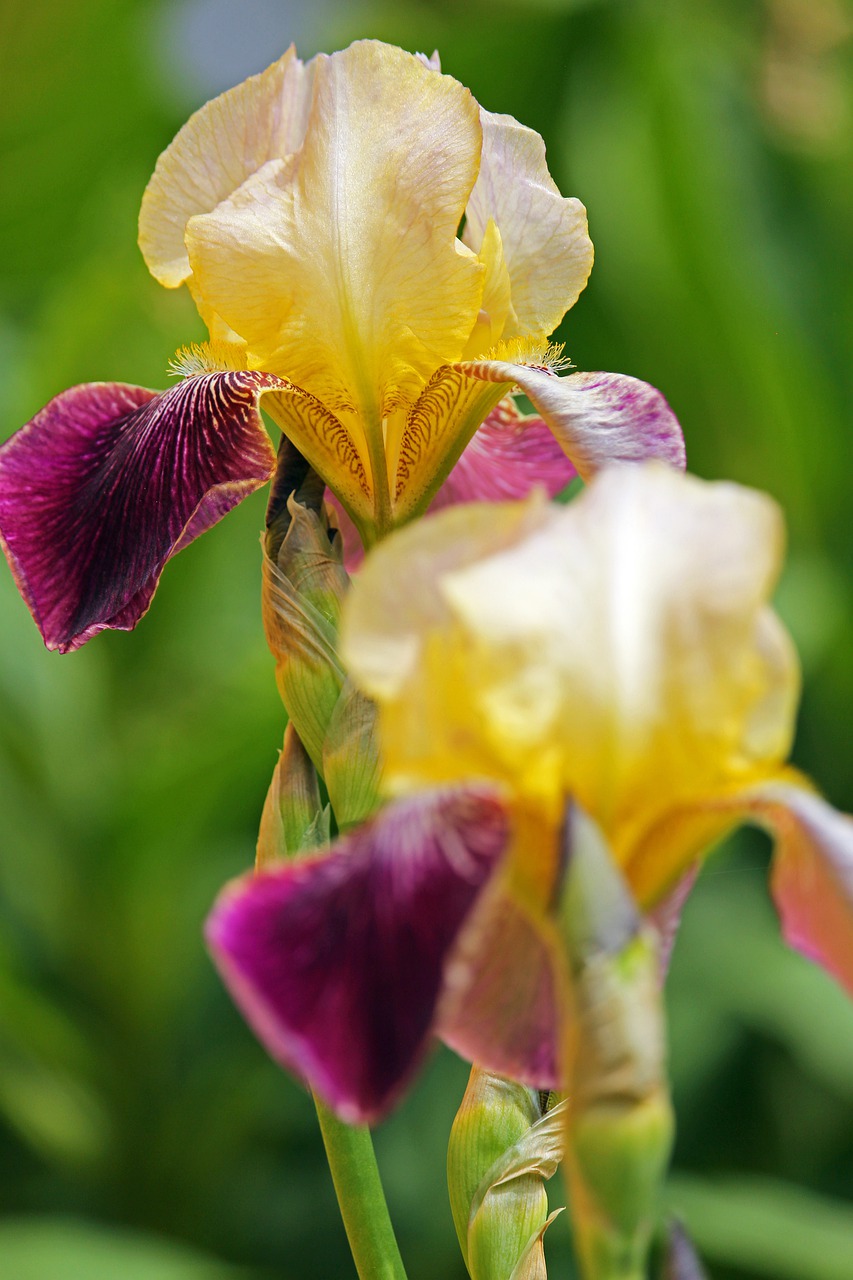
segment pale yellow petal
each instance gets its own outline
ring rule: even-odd
[[[369,554],[346,601],[341,634],[341,648],[345,661],[364,690],[384,703],[404,697],[407,682],[415,676],[430,634],[441,634],[452,622],[452,615],[437,585],[446,572],[464,567],[514,544],[522,536],[550,520],[550,510],[542,500],[525,503],[481,504],[457,507],[398,531]]]
[[[642,834],[672,809],[747,785],[775,770],[790,744],[799,675],[790,641],[766,605],[781,557],[782,526],[776,505],[761,495],[727,484],[708,484],[650,464],[606,470],[567,509],[538,504],[463,509],[432,517],[375,550],[352,594],[346,643],[355,675],[381,703],[388,780],[401,787],[452,776],[493,777],[528,800],[556,812],[567,793],[601,824],[618,856],[624,859]]]
[[[502,337],[550,335],[585,286],[593,264],[593,247],[588,235],[586,211],[578,199],[562,197],[548,171],[542,138],[510,117],[481,110],[483,150],[479,175],[466,210],[465,242],[479,253],[490,219],[499,230],[510,279],[515,326],[508,326]]]
[[[730,828],[747,821],[766,828],[775,841],[771,885],[787,942],[824,967],[853,995],[853,818],[835,810],[794,769],[781,769],[751,785],[705,798],[704,802],[670,812],[664,821],[650,827],[632,850],[625,871],[638,900],[651,906],[667,892],[667,883],[679,874],[693,854],[702,854]]]
[[[191,269],[183,238],[189,218],[212,210],[268,160],[294,152],[301,145],[308,117],[315,63],[302,64],[292,47],[267,69],[207,103],[189,119],[160,158],[144,195],[139,220],[139,244],[146,262],[154,277],[168,287],[176,287],[188,279]]]
[[[541,744],[562,743],[565,786],[603,826],[619,855],[654,814],[692,796],[702,796],[761,775],[783,758],[790,744],[799,683],[793,645],[766,606],[780,564],[783,532],[779,510],[767,497],[729,484],[709,484],[651,465],[604,471],[575,504],[556,515],[552,526],[509,551],[443,580],[442,591],[469,632],[478,635],[492,665],[492,682],[480,692],[484,715],[511,740],[535,752]]]
[[[193,219],[187,232],[191,263],[207,303],[248,342],[253,363],[277,370],[320,398],[336,415],[357,409],[374,441],[382,419],[402,397],[412,400],[438,365],[460,357],[481,304],[483,267],[456,239],[456,230],[476,175],[481,141],[478,111],[471,94],[455,81],[426,68],[416,57],[375,42],[361,42],[318,65],[311,116],[297,166],[269,164],[211,214]]]

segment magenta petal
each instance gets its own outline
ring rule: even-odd
[[[685,465],[684,439],[678,421],[661,393],[652,386],[628,375],[604,372],[578,372],[561,378],[545,369],[493,360],[462,362],[455,367],[473,377],[516,384],[548,425],[582,477],[588,480],[605,466],[657,459],[682,470]]]
[[[554,497],[578,474],[546,423],[537,417],[523,418],[512,399],[506,398],[495,408],[475,434],[431,505],[431,510],[471,501],[503,501],[524,498],[537,486],[545,489],[549,497]]]
[[[427,793],[389,805],[372,821],[336,843],[330,854],[281,865],[235,882],[224,890],[208,919],[206,935],[220,973],[244,1015],[273,1058],[303,1077],[349,1122],[373,1122],[389,1108],[426,1051],[444,978],[445,962],[462,925],[500,857],[507,839],[507,819],[497,800],[480,789],[457,789]]]
[[[558,969],[546,937],[529,916],[498,886],[495,892],[484,898],[462,935],[449,974],[448,988],[439,1011],[437,1030],[442,1039],[459,1054],[490,1071],[540,1089],[560,1088],[564,1083],[559,1054],[560,1014],[564,1001],[557,991]]]
[[[771,881],[772,890],[787,943],[827,969],[853,996],[853,817],[835,811],[826,801],[810,790],[782,783],[766,786],[758,795],[757,808],[775,831],[776,842]]]
[[[48,647],[67,653],[106,627],[130,630],[146,611],[166,561],[268,479],[276,461],[257,408],[260,392],[281,383],[269,374],[230,371],[191,376],[162,394],[123,384],[94,383],[77,386],[56,397],[0,449],[0,537],[18,586]]]

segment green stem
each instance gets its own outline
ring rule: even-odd
[[[406,1280],[406,1275],[390,1219],[376,1161],[369,1129],[362,1126],[349,1126],[340,1121],[316,1096],[315,1103],[325,1148],[344,1225],[358,1275],[360,1280]]]

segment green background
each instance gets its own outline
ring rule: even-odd
[[[169,355],[202,333],[189,298],[158,288],[135,249],[137,204],[157,156],[194,106],[277,57],[293,35],[306,56],[367,34],[431,52],[490,109],[509,112],[544,134],[557,183],[586,202],[598,257],[591,281],[561,333],[578,368],[628,371],[662,388],[684,424],[692,470],[768,489],[788,511],[791,552],[777,602],[801,649],[806,683],[795,756],[837,805],[853,810],[853,581],[851,397],[851,10],[838,0],[633,0],[394,4],[207,0],[155,5],[129,0],[0,1],[0,435],[9,434],[66,385],[101,378],[164,387]],[[309,1099],[265,1059],[220,988],[200,942],[200,924],[220,884],[246,867],[284,723],[259,622],[259,540],[264,496],[257,495],[170,566],[151,611],[135,634],[105,634],[69,658],[46,653],[5,568],[0,579],[0,1280],[324,1280],[352,1275]],[[715,856],[688,908],[668,990],[679,1135],[669,1199],[687,1221],[718,1280],[849,1280],[853,1273],[853,1006],[820,971],[782,948],[766,892],[767,841],[746,834]],[[467,1068],[440,1051],[404,1106],[377,1132],[377,1147],[411,1280],[463,1277],[444,1191],[444,1147]],[[572,1275],[564,1218],[548,1236],[552,1276]]]

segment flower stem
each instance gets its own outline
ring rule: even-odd
[[[364,1126],[350,1126],[343,1123],[315,1096],[315,1103],[325,1148],[344,1225],[358,1275],[360,1280],[406,1280],[406,1275],[390,1219],[376,1161],[369,1129]]]

